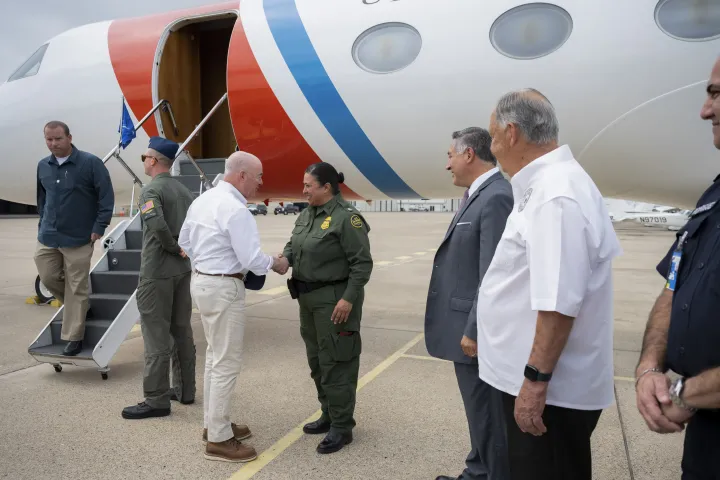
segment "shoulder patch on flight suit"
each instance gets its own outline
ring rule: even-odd
[[[140,211],[142,218],[147,219],[153,218],[157,215],[157,211],[155,209],[154,200],[149,200],[140,206]]]
[[[518,207],[518,212],[522,212],[530,198],[531,194],[532,194],[533,190],[532,188],[528,188],[525,192],[521,201]]]
[[[143,214],[147,213],[153,209],[154,209],[154,204],[153,200],[149,200],[141,206],[141,213],[143,213]]]
[[[329,228],[331,219],[331,216],[328,216],[322,223],[320,228],[323,230],[325,230]]]
[[[360,228],[364,225],[359,215],[352,215],[350,221],[352,226],[356,228]]]

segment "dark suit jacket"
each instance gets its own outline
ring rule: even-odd
[[[482,183],[454,218],[443,241],[436,252],[427,300],[425,320],[425,341],[428,352],[435,357],[462,363],[476,363],[477,359],[466,356],[459,345],[464,334],[475,341],[477,337],[476,308],[478,289],[491,261],[506,224],[507,218],[513,209],[513,197],[511,185],[498,171]]]

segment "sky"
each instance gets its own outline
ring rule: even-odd
[[[0,0],[0,69],[0,84],[4,82],[35,50],[52,37],[71,28],[91,23],[119,18],[138,16],[208,4],[224,3],[224,0],[66,0]]]

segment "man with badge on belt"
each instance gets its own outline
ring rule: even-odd
[[[193,403],[195,395],[195,356],[196,352],[191,325],[192,305],[190,293],[190,261],[179,245],[177,239],[191,203],[195,200],[189,189],[171,176],[169,172],[179,147],[176,143],[160,137],[151,137],[147,151],[142,157],[145,173],[153,180],[143,187],[140,196],[140,211],[143,228],[143,242],[139,282],[136,295],[137,304],[141,317],[141,325],[145,351],[144,390],[145,400],[122,411],[123,419],[138,419],[166,416],[170,414],[171,391],[169,381],[170,360],[174,353],[177,357],[173,364],[174,371],[173,380],[179,384],[180,401],[185,404]]]
[[[677,234],[677,239],[657,266],[657,270],[665,280],[665,284],[650,313],[644,336],[642,351],[636,372],[637,405],[650,430],[660,433],[680,432],[686,427],[682,465],[682,480],[707,480],[720,478],[720,338],[720,322],[717,315],[720,307],[720,175],[700,198],[686,225]],[[701,118],[711,121],[715,147],[720,150],[720,57],[714,65],[707,87],[707,97],[701,111]],[[673,382],[666,373],[670,370],[682,376]]]

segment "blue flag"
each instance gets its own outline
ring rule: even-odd
[[[121,135],[120,144],[123,149],[127,147],[136,136],[135,129],[130,115],[124,100],[123,98],[123,109],[121,121],[118,131]]]

